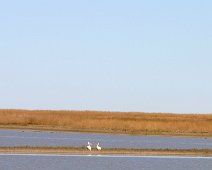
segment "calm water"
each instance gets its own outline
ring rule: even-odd
[[[63,155],[49,155],[43,156],[45,155],[0,155],[0,169],[3,170],[212,170],[212,157],[208,158],[176,157],[129,157],[107,156],[89,156],[71,155],[67,156]]]
[[[199,148],[203,148],[212,149],[212,138],[199,138],[177,137],[171,137],[149,136],[138,136],[120,135],[98,134],[89,134],[75,133],[53,132],[40,132],[28,131],[6,130],[0,130],[0,146],[27,146],[25,145],[32,146],[85,146],[88,140],[89,141],[95,144],[99,141],[103,148],[144,148],[167,149],[165,148],[174,149],[184,149]]]

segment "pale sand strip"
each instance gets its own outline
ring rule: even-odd
[[[200,156],[207,157],[212,156],[212,150],[143,150],[117,149],[107,149],[100,151],[95,150],[91,151],[89,151],[83,148],[72,148],[68,149],[52,148],[44,148],[46,147],[40,148],[29,148],[31,147],[25,148],[7,148],[2,147],[1,149],[0,147],[0,153],[5,154],[54,154],[73,155],[120,155],[124,156],[128,155],[135,156]]]

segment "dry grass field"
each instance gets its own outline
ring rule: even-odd
[[[29,111],[31,110],[0,110],[0,127],[25,127],[23,128],[31,127],[29,128],[37,127],[49,129],[54,129],[67,130],[74,131],[74,130],[86,132],[86,131],[101,132],[117,133],[140,134],[147,134],[160,135],[164,134],[171,135],[183,135],[212,136],[212,114],[169,114],[157,113],[117,112],[109,112],[87,111],[59,111],[37,110]]]

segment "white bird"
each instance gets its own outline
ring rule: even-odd
[[[99,142],[96,146],[97,151],[98,150],[101,150],[101,147],[99,146]]]
[[[87,148],[90,152],[92,150],[91,145],[92,145],[89,141],[87,147]]]

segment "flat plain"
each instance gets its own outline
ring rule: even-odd
[[[50,110],[18,110],[2,109],[0,112],[0,128],[29,129],[49,130],[62,131],[92,132],[109,133],[127,134],[146,135],[161,135],[184,136],[212,136],[212,114],[183,114],[161,113],[154,113],[132,112],[112,112],[90,111],[68,111],[60,110],[56,111]]]

